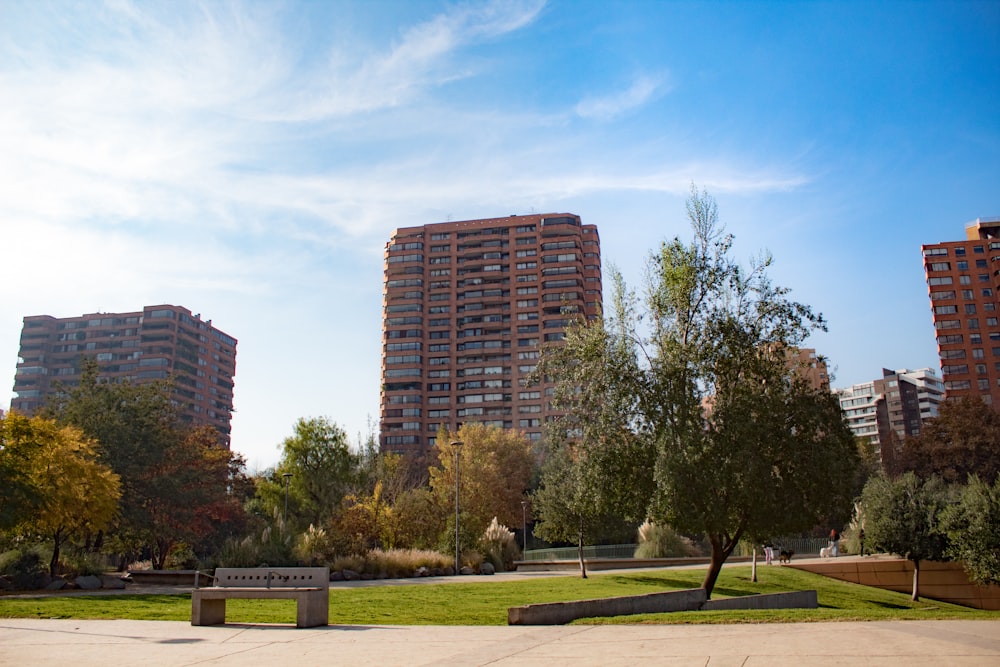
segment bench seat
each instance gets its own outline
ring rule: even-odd
[[[329,625],[329,568],[247,568],[243,569],[229,568],[217,570],[216,579],[221,585],[203,588],[197,588],[192,591],[192,625],[216,625],[225,623],[227,599],[295,599],[297,603],[296,627],[314,627]],[[290,581],[299,582],[316,582],[316,586],[293,586],[283,585]]]

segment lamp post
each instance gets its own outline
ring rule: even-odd
[[[459,492],[460,488],[459,475],[459,458],[460,450],[464,443],[462,440],[455,440],[450,443],[454,449],[455,459],[455,536],[456,543],[455,546],[455,575],[460,574],[460,540],[459,517]]]
[[[288,497],[289,493],[289,488],[290,478],[292,477],[292,473],[283,473],[283,477],[285,482],[285,489],[284,516],[283,520],[285,525],[285,530],[287,530]]]
[[[522,509],[522,537],[523,541],[522,550],[522,559],[526,550],[527,541],[526,518],[526,509],[527,501],[523,500],[521,501]]]

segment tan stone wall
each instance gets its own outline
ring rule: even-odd
[[[913,565],[909,560],[882,556],[838,558],[792,563],[793,567],[840,580],[906,593],[912,593]],[[970,583],[960,563],[923,561],[920,568],[919,587],[919,596],[986,610],[1000,610],[1000,586],[981,587]]]

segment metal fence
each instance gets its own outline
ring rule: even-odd
[[[796,554],[803,556],[810,555],[819,556],[821,548],[828,546],[828,540],[824,538],[780,538],[772,541],[772,545],[775,549],[776,556],[779,549],[792,551]],[[743,556],[752,556],[752,545],[742,541],[734,551],[734,555]],[[763,554],[762,545],[756,545],[759,557]]]
[[[773,540],[772,544],[777,549],[793,550],[795,554],[803,556],[810,555],[818,555],[821,548],[826,547],[829,542],[824,538],[782,538]],[[634,543],[620,545],[598,545],[584,546],[583,551],[585,559],[606,558],[632,558],[637,547]],[[528,550],[523,553],[522,561],[545,561],[574,560],[578,559],[578,547],[562,547]],[[752,545],[742,541],[734,551],[733,556],[752,556]],[[763,555],[761,545],[757,545],[759,557]]]
[[[592,545],[583,547],[584,558],[590,559],[599,558],[632,558],[637,547],[634,543],[623,545]],[[523,560],[528,561],[575,560],[579,558],[578,547],[565,547],[561,548],[549,548],[524,551]]]

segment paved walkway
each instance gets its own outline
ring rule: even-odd
[[[294,665],[300,667],[319,665],[491,666],[570,665],[574,667],[632,665],[779,667],[805,665],[932,666],[1000,665],[1000,621],[916,621],[735,625],[562,626],[554,627],[333,626],[309,629],[255,625],[195,627],[186,622],[102,620],[56,620],[0,619],[0,665],[79,667],[115,665]]]

